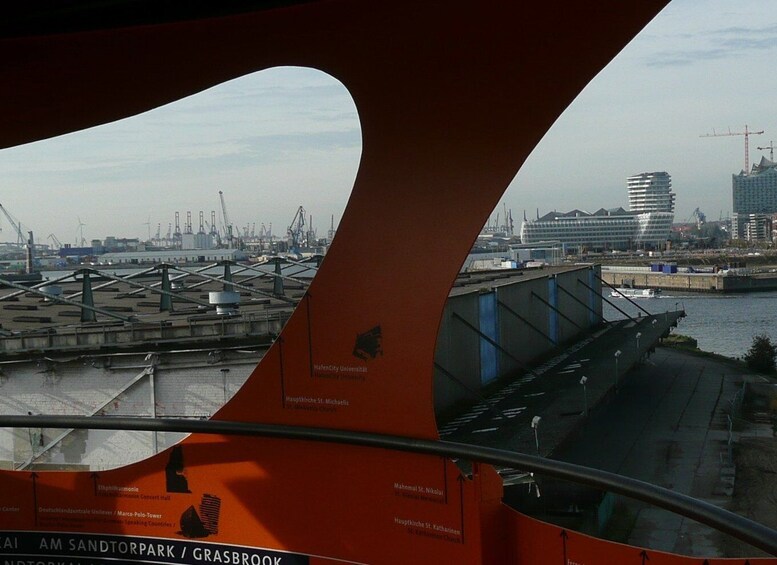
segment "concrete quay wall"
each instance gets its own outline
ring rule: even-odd
[[[628,272],[620,271],[616,272],[604,270],[601,277],[607,283],[615,287],[630,286],[636,288],[652,288],[664,290],[686,292],[705,292],[722,293],[764,291],[777,290],[777,276],[767,274],[759,275],[725,275],[714,273],[682,273]]]

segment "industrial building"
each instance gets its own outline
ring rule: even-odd
[[[564,344],[579,339],[602,323],[602,298],[599,266],[578,265],[573,267],[554,267],[541,269],[497,271],[461,274],[449,295],[438,336],[435,358],[435,410],[440,413],[472,398],[495,381],[522,371],[533,362]]]
[[[248,254],[238,249],[201,249],[173,249],[169,250],[108,253],[103,254],[98,257],[99,263],[106,265],[170,263],[187,264],[224,261],[242,261],[248,259]]]
[[[279,263],[239,273],[244,266],[215,266],[206,273],[187,272],[172,278],[170,310],[163,309],[165,296],[157,268],[155,278],[97,281],[99,271],[90,277],[95,314],[94,321],[80,322],[78,303],[84,303],[84,281],[61,283],[63,304],[43,293],[0,290],[0,386],[5,390],[0,402],[0,415],[21,413],[192,418],[209,418],[233,396],[250,375],[303,296],[315,263]],[[526,270],[516,269],[460,274],[451,291],[439,333],[435,364],[435,403],[438,414],[470,401],[493,382],[519,374],[538,359],[586,335],[602,323],[601,270],[591,264]],[[102,470],[146,458],[182,439],[179,433],[34,429],[0,430],[0,468],[65,469]],[[212,299],[230,285],[236,304],[222,316]],[[213,276],[218,271],[238,274],[226,277]]]

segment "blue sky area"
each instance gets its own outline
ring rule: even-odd
[[[282,236],[300,204],[312,214],[320,236],[328,229],[331,215],[338,221],[351,189],[361,150],[358,116],[349,95],[340,83],[317,70],[273,69],[237,79],[181,101],[126,120],[0,152],[0,203],[43,241],[52,232],[64,243],[75,243],[81,218],[85,238],[154,236],[159,224],[163,236],[179,210],[182,223],[190,210],[196,231],[200,209],[209,221],[212,209],[220,215],[218,191],[223,190],[231,220],[237,226],[273,224],[273,233]],[[525,209],[529,217],[555,210],[627,206],[625,178],[638,172],[664,170],[671,174],[677,198],[676,221],[685,221],[697,206],[712,220],[731,212],[731,175],[744,167],[744,137],[702,138],[702,134],[743,131],[745,125],[764,134],[750,136],[751,163],[769,152],[755,149],[777,139],[777,74],[772,71],[777,55],[777,11],[769,0],[675,0],[586,88],[541,141],[503,197],[517,224]],[[15,240],[5,218],[0,216],[0,241]]]

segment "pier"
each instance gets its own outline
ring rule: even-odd
[[[736,293],[770,291],[777,290],[777,273],[768,272],[754,273],[739,269],[714,272],[702,272],[680,271],[672,273],[654,272],[646,267],[603,267],[601,275],[604,282],[615,287],[650,288],[667,291],[713,293]]]

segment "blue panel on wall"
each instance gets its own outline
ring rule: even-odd
[[[556,278],[552,276],[548,278],[548,302],[553,308],[548,308],[549,332],[549,336],[555,345],[559,343],[559,321],[558,312],[554,308],[558,309],[558,291]]]
[[[481,333],[487,336],[494,342],[498,343],[497,304],[496,295],[495,291],[479,295],[479,328]],[[497,348],[482,336],[480,339],[480,364],[481,384],[486,384],[497,378],[498,374],[498,355]]]
[[[597,298],[594,290],[590,290],[588,294],[589,294],[589,325],[592,326],[596,325],[598,323],[598,319],[595,311],[597,302]],[[588,284],[591,289],[597,288],[596,284],[596,279],[594,269],[589,269],[588,274]]]

